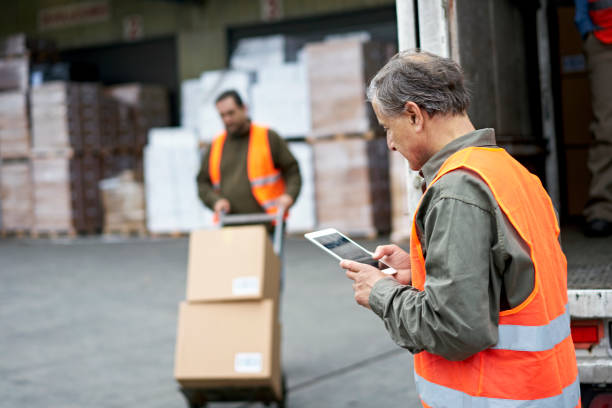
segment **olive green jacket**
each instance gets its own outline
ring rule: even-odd
[[[456,170],[443,176],[426,191],[416,216],[416,226],[422,245],[426,271],[426,291],[418,291],[411,286],[405,286],[390,278],[384,278],[374,285],[369,298],[371,309],[382,318],[391,337],[399,345],[415,353],[425,350],[451,360],[462,360],[497,343],[499,311],[517,306],[527,298],[534,288],[534,267],[526,245],[503,213],[485,182],[476,175],[466,170]],[[457,151],[470,146],[494,146],[496,142],[493,129],[485,129],[472,132],[451,142],[429,160],[421,170],[425,185],[430,184],[446,159]]]
[[[218,192],[213,189],[209,173],[209,160],[210,148],[204,155],[197,178],[199,197],[206,206],[213,210],[215,202],[221,198],[227,199],[230,203],[230,213],[238,214],[259,213],[265,212],[252,194],[251,186],[247,174],[247,158],[249,139],[247,131],[241,134],[228,135],[224,144],[220,167],[221,177],[220,188]],[[268,136],[272,157],[276,168],[280,169],[286,188],[286,192],[296,201],[301,188],[301,178],[298,163],[290,151],[285,140],[272,130],[268,130]]]

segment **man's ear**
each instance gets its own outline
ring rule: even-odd
[[[415,130],[421,130],[422,128],[424,119],[423,114],[424,113],[417,104],[411,101],[407,101],[404,106],[404,114],[407,115],[408,119],[413,126],[416,126]]]

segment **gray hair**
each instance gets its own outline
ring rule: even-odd
[[[470,101],[470,95],[464,84],[464,78],[462,69],[455,61],[426,52],[418,50],[402,51],[392,57],[371,81],[367,91],[367,97],[370,102],[376,100],[378,107],[385,116],[397,116],[404,111],[406,102],[412,101],[431,116],[438,114],[461,114],[466,112]]]

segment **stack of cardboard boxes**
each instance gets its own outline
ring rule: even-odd
[[[33,202],[33,232],[66,232],[72,234],[76,232],[95,233],[103,228],[103,206],[98,184],[102,179],[111,178],[126,170],[132,171],[142,190],[142,150],[148,129],[153,126],[167,124],[168,119],[167,104],[163,88],[151,85],[131,84],[103,88],[99,83],[81,83],[65,81],[50,81],[34,87],[31,92],[31,104],[33,136],[32,162]],[[105,231],[144,231],[144,202],[141,198],[139,211],[143,214],[136,225],[132,222],[119,224],[104,222]]]
[[[208,400],[239,400],[240,390],[250,390],[250,395],[260,395],[271,392],[271,398],[278,401],[282,398],[280,346],[281,327],[278,318],[279,287],[281,263],[274,251],[266,230],[262,225],[193,231],[190,238],[186,301],[180,304],[175,360],[175,377],[184,390],[195,390],[214,396]]]
[[[28,83],[30,52],[26,46],[25,36],[13,36],[0,41],[0,207],[2,232],[19,233],[29,230],[31,223],[31,212],[32,190],[30,181],[31,175],[31,166],[29,161],[30,149],[30,129],[28,95],[29,85]]]
[[[389,160],[385,139],[370,104],[366,103],[366,87],[368,82],[394,52],[394,47],[374,42],[364,42],[359,38],[347,38],[307,44],[304,49],[306,55],[311,117],[311,131],[309,138],[313,147],[316,191],[316,210],[319,228],[335,227],[353,236],[373,236],[390,230]]]
[[[101,147],[101,139],[98,130],[100,126],[100,119],[97,113],[100,91],[99,85],[94,83],[85,83],[81,84],[61,81],[45,83],[33,88],[31,94],[32,137],[33,141],[32,159],[33,210],[34,214],[32,228],[34,232],[59,232],[74,233],[78,231],[94,232],[100,227],[102,216],[98,198],[97,182],[100,176],[97,164],[97,155]]]

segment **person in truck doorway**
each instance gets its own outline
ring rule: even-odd
[[[587,163],[592,176],[587,204],[584,209],[585,222],[584,227],[585,235],[593,237],[603,237],[612,235],[612,0],[575,0],[575,23],[583,39],[583,48],[586,58],[590,85],[592,106],[594,119],[590,127],[594,138],[589,150]]]
[[[293,205],[301,189],[301,178],[298,164],[284,140],[274,131],[264,126],[252,123],[248,116],[248,111],[239,94],[233,90],[228,90],[219,95],[216,100],[216,107],[225,127],[225,131],[216,137],[203,158],[201,167],[197,179],[200,198],[205,205],[214,211],[217,217],[222,211],[228,214],[276,213],[277,209],[286,210]]]
[[[378,246],[373,257],[398,270],[394,276],[386,275],[375,267],[343,259],[340,264],[353,283],[354,297],[359,304],[370,309],[382,319],[390,336],[397,344],[413,353],[417,389],[424,407],[547,407],[570,408],[580,406],[580,386],[574,347],[570,332],[566,275],[567,264],[559,242],[559,227],[553,205],[540,180],[497,145],[493,129],[475,129],[467,113],[469,98],[461,68],[456,62],[426,52],[408,51],[396,55],[373,77],[367,93],[380,124],[386,129],[388,147],[404,156],[413,170],[419,170],[424,180],[424,193],[414,215],[409,253],[394,245]]]

